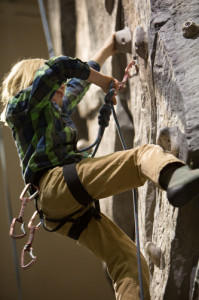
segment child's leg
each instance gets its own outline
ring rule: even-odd
[[[161,147],[153,145],[145,145],[129,150],[116,152],[112,154],[101,157],[84,159],[84,160],[77,164],[77,172],[80,180],[90,195],[96,199],[105,198],[112,195],[141,186],[142,186],[148,178],[158,185],[160,172],[165,166],[171,163],[182,162],[170,154],[164,152],[164,151]]]
[[[77,172],[84,187],[93,198],[98,199],[106,197],[144,184],[148,177],[158,185],[159,175],[162,168],[169,163],[179,161],[173,156],[165,153],[160,147],[151,145],[145,145],[145,146],[126,151],[122,151],[98,158],[90,158],[82,160],[77,166]],[[116,225],[103,215],[101,220],[97,220],[92,218],[87,227],[80,235],[79,242],[92,251],[93,253],[107,264],[109,273],[114,282],[117,299],[126,300],[138,300],[139,296],[138,271],[136,253],[136,246]],[[50,218],[62,218],[78,209],[82,207],[72,196],[64,180],[61,166],[47,172],[41,180],[40,185],[40,201],[41,207],[45,215]],[[142,268],[145,297],[146,300],[150,299],[149,292],[149,276],[146,262],[142,255]],[[72,224],[66,223],[58,232],[66,236]],[[49,222],[48,226],[52,228],[56,225]]]
[[[122,231],[112,221],[102,214],[102,219],[98,220],[92,218],[87,227],[80,236],[79,243],[85,246],[97,256],[101,260],[106,262],[109,274],[113,281],[117,300],[140,300],[139,292],[138,269],[137,263],[136,246],[129,237]],[[141,254],[142,275],[144,294],[144,300],[150,300],[149,287],[149,273],[146,261]]]

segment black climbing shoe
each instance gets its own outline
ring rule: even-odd
[[[167,190],[167,196],[170,203],[172,205],[175,207],[179,207],[187,203],[193,198],[197,195],[199,198],[199,169],[191,169],[187,166],[184,166],[179,168],[175,171],[174,172],[169,183]]]

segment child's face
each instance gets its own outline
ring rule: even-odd
[[[57,90],[56,91],[52,99],[53,103],[54,102],[61,107],[62,107],[64,94],[65,92],[65,84],[62,84],[60,88]]]

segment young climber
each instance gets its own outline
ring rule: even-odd
[[[65,56],[55,57],[48,60],[40,59],[30,59],[21,61],[14,65],[2,84],[2,101],[5,108],[4,113],[5,121],[11,128],[21,162],[22,172],[25,183],[32,183],[38,186],[40,191],[38,202],[40,213],[44,216],[46,226],[51,230],[60,224],[59,220],[65,220],[58,230],[59,234],[73,238],[93,252],[98,258],[106,263],[109,274],[113,282],[116,298],[122,300],[140,300],[136,252],[136,247],[132,240],[109,219],[103,214],[98,212],[93,205],[94,199],[101,199],[143,185],[148,179],[167,191],[168,199],[171,204],[178,207],[190,201],[198,192],[197,187],[199,183],[199,170],[191,170],[181,161],[172,155],[164,152],[162,148],[156,145],[145,145],[126,151],[121,151],[100,157],[93,158],[78,152],[76,148],[76,129],[70,118],[80,100],[82,99],[89,87],[90,83],[94,83],[102,88],[104,92],[108,92],[111,82],[113,82],[115,90],[119,90],[120,84],[114,77],[103,75],[98,71],[107,58],[115,53],[113,34],[87,64],[78,59]],[[150,299],[149,286],[149,273],[145,258],[141,256],[144,296],[145,300]],[[116,104],[115,94],[111,100]]]

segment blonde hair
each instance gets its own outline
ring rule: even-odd
[[[33,82],[36,71],[43,66],[44,66],[45,60],[43,59],[36,58],[34,59],[25,59],[20,61],[15,64],[14,64],[9,73],[5,75],[1,88],[1,99],[3,111],[0,117],[1,121],[5,122],[5,112],[8,101],[20,91],[26,88],[32,84]]]

